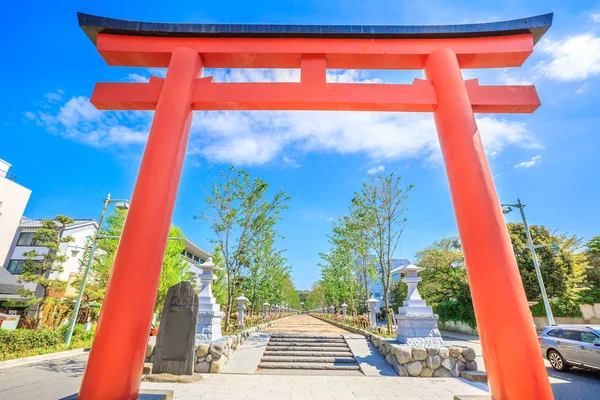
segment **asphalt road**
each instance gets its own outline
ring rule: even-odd
[[[55,400],[72,395],[78,392],[87,361],[88,353],[82,353],[71,357],[44,361],[12,367],[0,368],[0,398],[14,400]]]
[[[577,368],[572,368],[567,372],[560,372],[556,371],[552,368],[547,360],[544,359],[554,395],[556,400],[567,400],[596,399],[600,398],[600,372],[590,371]],[[474,348],[477,356],[478,370],[485,370],[480,342],[478,336],[457,334],[447,332],[443,332],[445,342],[449,345],[468,346]],[[518,360],[515,366],[518,369]],[[460,338],[454,338],[455,335]]]

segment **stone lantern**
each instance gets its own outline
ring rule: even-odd
[[[248,299],[242,295],[235,299],[238,303],[238,325],[237,323],[238,328],[244,328],[244,312],[245,304],[250,300]]]
[[[427,306],[425,301],[421,298],[416,285],[423,279],[418,277],[418,273],[424,269],[413,264],[409,260],[408,265],[401,269],[406,274],[402,281],[408,285],[408,292],[406,300],[403,302],[403,306],[398,309],[398,313],[395,317],[398,325],[396,339],[399,343],[413,346],[432,347],[440,347],[445,346],[437,325],[438,316],[434,314],[431,307]]]
[[[341,305],[343,317],[346,317],[347,313],[347,308],[349,306],[345,303],[344,303]]]
[[[370,327],[371,329],[375,329],[377,324],[376,323],[376,315],[377,309],[376,307],[379,301],[373,297],[369,299],[365,302],[367,303],[370,315]]]
[[[222,337],[221,328],[221,323],[222,313],[212,293],[212,284],[216,279],[214,272],[223,269],[212,263],[212,258],[208,258],[204,263],[199,265],[203,272],[197,275],[201,282],[201,289],[198,296],[199,300],[198,316],[196,330],[196,342],[210,342]]]
[[[330,313],[333,314],[335,313],[335,307],[336,306],[332,305],[330,307]]]
[[[270,304],[267,302],[266,301],[263,305],[263,320],[266,320],[268,315],[269,307],[270,309]]]

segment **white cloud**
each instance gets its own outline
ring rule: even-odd
[[[129,82],[144,83],[149,81],[149,77],[136,73],[131,73],[127,75],[124,80]]]
[[[54,92],[47,93],[44,97],[49,103],[54,103],[58,102],[62,100],[62,95],[64,94],[64,90],[59,89]]]
[[[385,170],[385,166],[384,165],[380,165],[375,167],[374,167],[367,170],[367,173],[370,175],[375,174],[379,172],[383,172]]]
[[[541,156],[539,155],[531,158],[531,160],[521,162],[515,165],[514,168],[528,168],[532,167],[541,163]]]
[[[543,39],[538,46],[542,52],[548,54],[551,58],[550,62],[544,61],[540,62],[536,67],[537,71],[544,77],[560,81],[567,81],[582,80],[600,74],[600,38],[590,33],[587,33],[568,37],[562,40],[557,40]]]
[[[78,96],[70,99],[54,114],[39,111],[35,113],[28,111],[25,115],[28,119],[35,120],[37,124],[44,127],[51,133],[55,134],[96,147],[121,146],[144,143],[149,129],[150,114],[146,112],[119,111],[105,112],[97,110],[90,102],[88,97]]]
[[[590,13],[590,18],[594,21],[592,22],[600,23],[600,12],[596,12],[591,14]]]
[[[505,69],[501,70],[497,77],[498,81],[506,85],[533,85],[532,81],[527,79],[521,78],[518,74],[509,72],[509,70]]]
[[[346,154],[361,154],[380,162],[393,159],[422,157],[426,160],[440,160],[439,146],[432,115],[425,113],[279,111],[200,111],[195,113],[190,139],[188,154],[195,158],[201,158],[214,163],[234,163],[238,165],[258,165],[280,160],[292,167],[299,167],[298,163],[287,155],[314,152]],[[53,133],[97,147],[134,145],[144,143],[150,124],[151,112],[113,111],[98,111],[91,105],[87,97],[79,96],[70,99],[56,112],[35,112],[35,122]],[[484,116],[477,119],[484,144],[488,152],[499,152],[508,146],[531,147],[536,145],[524,123]],[[215,81],[299,81],[299,70],[248,70],[214,71]],[[328,71],[328,82],[380,82],[361,71]],[[127,79],[139,79],[131,74]]]

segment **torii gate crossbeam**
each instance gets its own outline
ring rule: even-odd
[[[165,79],[153,77],[148,83],[98,83],[90,101],[100,110],[156,110],[146,146],[81,389],[80,399],[130,399],[137,398],[160,272],[194,110],[328,110],[433,112],[436,124],[467,269],[491,392],[494,399],[553,399],[519,272],[474,116],[478,112],[509,113],[532,113],[540,104],[534,86],[480,86],[477,80],[463,81],[461,68],[520,67],[533,51],[533,46],[551,25],[552,14],[511,21],[481,24],[440,26],[324,26],[164,24],[116,20],[79,13],[79,23],[109,65],[169,68]],[[326,69],[425,69],[426,79],[407,84],[368,84],[326,83]],[[203,68],[301,68],[299,83],[216,83],[202,76]],[[521,357],[515,367],[515,353]]]

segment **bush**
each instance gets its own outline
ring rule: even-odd
[[[578,303],[575,302],[568,298],[561,298],[559,299],[550,301],[550,304],[554,317],[583,317]],[[539,301],[537,304],[531,307],[531,312],[534,317],[546,317],[546,312],[545,307],[543,301]]]
[[[65,326],[59,329],[41,329],[37,330],[29,329],[17,329],[12,331],[0,329],[0,360],[24,357],[32,355],[49,353],[68,349],[64,341],[68,327]],[[85,331],[84,325],[79,324],[75,326],[71,344],[71,348],[86,347],[90,345],[95,331],[95,326],[89,331]]]
[[[438,314],[440,321],[445,322],[449,321],[462,322],[467,324],[473,328],[476,328],[476,323],[473,306],[471,303],[467,303],[455,301],[443,301],[433,306],[434,313]]]

